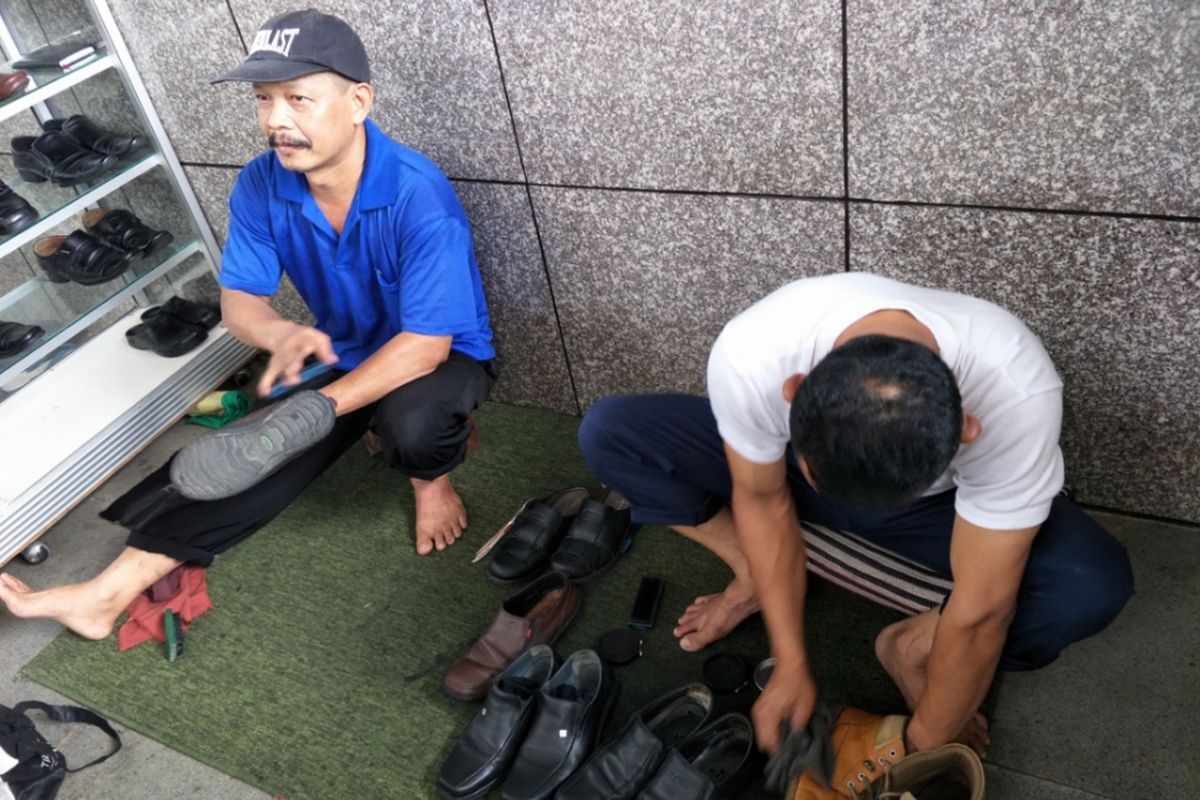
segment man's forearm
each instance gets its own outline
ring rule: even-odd
[[[396,336],[357,367],[320,390],[335,401],[337,413],[344,414],[373,403],[395,389],[431,373],[448,358],[451,337],[433,337],[404,333]]]
[[[255,348],[272,352],[281,334],[297,324],[282,318],[269,304],[266,298],[235,290],[223,289],[221,293],[222,320],[227,329],[239,340]]]
[[[793,504],[788,495],[776,495],[767,500],[757,496],[743,496],[735,489],[733,503],[734,522],[741,548],[746,558],[770,638],[773,653],[779,661],[791,665],[799,665],[806,662],[803,633],[803,608],[806,586],[803,542]]]
[[[910,743],[918,749],[929,749],[952,741],[962,730],[980,705],[994,676],[1006,638],[1007,622],[989,618],[977,623],[957,621],[949,606],[939,621],[927,664],[928,687],[915,710],[908,732]]]

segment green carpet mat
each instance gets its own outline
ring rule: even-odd
[[[485,562],[469,564],[474,549],[528,499],[577,483],[595,488],[575,445],[578,418],[490,403],[478,416],[484,447],[454,475],[471,517],[465,540],[444,553],[418,558],[412,544],[413,499],[404,479],[356,446],[270,525],[218,560],[208,574],[215,610],[193,624],[182,659],[168,664],[161,646],[147,644],[118,655],[114,638],[98,643],[63,634],[27,666],[24,674],[132,728],[240,779],[293,800],[383,800],[433,797],[438,766],[477,706],[452,703],[439,692],[439,680],[450,663],[468,647],[510,592],[487,583]],[[696,595],[722,589],[730,573],[715,557],[661,527],[639,530],[633,548],[602,580],[585,588],[582,613],[556,646],[563,655],[592,646],[604,631],[625,625],[640,577],[661,575],[667,586],[657,627],[646,635],[644,658],[616,670],[623,691],[609,730],[617,728],[639,706],[680,683],[696,680],[708,652],[737,652],[754,664],[768,653],[763,625],[757,616],[704,654],[685,654],[673,643],[672,623]],[[806,620],[811,658],[824,698],[887,713],[902,710],[902,700],[872,656],[873,635],[898,616],[813,579]],[[729,707],[749,708],[753,687],[723,701]]]

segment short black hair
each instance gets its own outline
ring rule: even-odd
[[[953,373],[934,351],[916,342],[883,335],[859,336],[834,349],[813,368],[798,388],[790,409],[791,442],[796,455],[805,459],[818,492],[832,501],[866,507],[901,507],[913,501],[943,473],[960,447],[963,415],[960,393]]]

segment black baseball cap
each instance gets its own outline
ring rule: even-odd
[[[286,81],[321,71],[332,71],[356,82],[370,82],[369,64],[364,46],[355,31],[340,18],[310,9],[277,15],[264,23],[255,34],[248,56],[241,65],[220,75],[210,82],[241,81],[263,83]]]

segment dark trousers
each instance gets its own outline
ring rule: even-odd
[[[492,362],[482,363],[455,351],[432,373],[393,390],[374,404],[338,417],[331,434],[258,484],[236,496],[214,501],[194,501],[181,497],[170,483],[169,461],[102,512],[100,516],[129,528],[128,546],[205,566],[217,555],[253,534],[286,508],[295,497],[369,430],[377,432],[390,465],[408,476],[429,480],[448,473],[464,461],[469,433],[468,417],[487,397],[495,378]],[[333,373],[316,385],[330,382],[342,373]]]
[[[630,500],[635,522],[695,526],[709,519],[731,499],[731,476],[709,400],[680,394],[606,397],[590,409],[579,430],[580,448],[595,477]],[[1001,668],[1011,670],[1034,669],[1050,663],[1069,644],[1099,632],[1113,620],[1133,594],[1132,572],[1126,548],[1071,502],[1060,496],[1036,536],[1019,592],[1018,605],[1002,657]],[[950,540],[955,515],[953,490],[921,499],[907,508],[884,511],[856,508],[827,502],[810,487],[792,458],[788,458],[788,482],[800,520],[850,533],[950,579]]]

